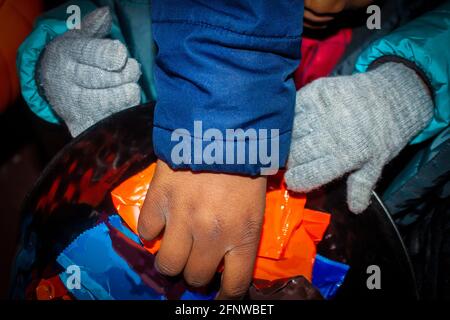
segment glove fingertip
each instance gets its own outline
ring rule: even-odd
[[[110,33],[112,26],[112,18],[111,13],[109,7],[105,6],[95,10],[89,14],[82,20],[81,25],[81,30],[80,30],[82,34],[88,36],[101,38],[106,36]]]
[[[128,58],[127,47],[118,40],[109,41],[107,47],[104,48],[105,52],[104,56],[108,62],[108,65],[104,67],[108,71],[118,71],[124,68],[127,62]]]
[[[360,199],[356,199],[352,198],[353,199],[348,199],[347,203],[350,211],[355,214],[359,214],[365,211],[368,207],[370,204],[370,196],[369,198],[368,196],[369,200],[365,201],[361,201]]]
[[[289,190],[296,192],[304,193],[309,191],[313,189],[313,187],[308,185],[304,184],[305,179],[304,179],[297,173],[295,169],[288,169],[284,175],[284,179]]]
[[[141,67],[139,63],[136,59],[130,58],[128,60],[126,68],[128,73],[130,73],[128,75],[132,82],[137,82],[141,76],[142,75],[141,68]]]
[[[140,104],[141,96],[141,90],[140,86],[136,83],[129,83],[127,86],[127,93],[129,104],[129,106],[135,106]]]
[[[347,203],[350,211],[356,214],[363,213],[361,212],[365,211],[370,204],[371,200],[372,192],[379,177],[381,172],[382,166],[370,163],[365,165],[360,169],[352,173],[349,177],[347,181]]]

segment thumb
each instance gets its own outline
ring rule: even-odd
[[[350,175],[347,181],[347,201],[349,208],[353,213],[358,214],[364,211],[369,205],[373,190],[381,174],[383,164],[372,162],[368,162],[362,166],[362,168],[355,172]]]
[[[107,36],[111,32],[112,24],[112,18],[111,13],[109,7],[105,6],[97,9],[93,11],[86,16],[84,18],[81,22],[81,28],[78,33],[82,36],[98,38],[102,38]]]

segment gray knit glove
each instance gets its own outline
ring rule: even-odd
[[[319,79],[298,92],[296,100],[296,111],[287,171],[285,176],[288,187],[294,191],[305,192],[315,189],[347,173],[351,173],[347,181],[347,201],[350,210],[355,213],[363,212],[369,205],[372,192],[384,166],[400,152],[431,120],[433,112],[433,104],[424,84],[415,72],[401,63],[385,63],[372,71],[354,75]]]
[[[56,38],[47,45],[40,62],[38,73],[43,91],[47,99],[54,110],[65,122],[74,137],[100,120],[123,109],[139,104],[140,100],[140,88],[137,83],[141,73],[139,63],[134,59],[128,58],[126,47],[119,41],[104,38],[111,32],[112,20],[108,7],[104,7],[95,10],[83,19],[79,30],[71,30]]]

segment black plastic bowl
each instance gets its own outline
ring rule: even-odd
[[[12,272],[12,283],[11,294],[13,299],[22,299],[28,296],[27,291],[33,290],[41,278],[48,278],[55,275],[60,271],[55,265],[56,256],[82,232],[98,223],[99,219],[104,219],[101,213],[114,212],[110,198],[110,191],[123,181],[143,169],[156,160],[153,150],[152,141],[153,103],[135,107],[113,115],[95,125],[69,143],[51,162],[43,173],[24,203],[20,238],[18,252]],[[349,212],[345,200],[346,183],[344,179],[308,195],[307,207],[332,213],[331,223],[322,241],[318,246],[318,252],[324,256],[351,265],[343,286],[339,289],[336,299],[388,298],[417,298],[417,291],[410,261],[401,239],[388,213],[378,197],[374,193],[371,206],[364,213],[357,216]],[[366,283],[369,276],[366,269],[371,265],[378,265],[381,271],[381,290],[369,290]]]

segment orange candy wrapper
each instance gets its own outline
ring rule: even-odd
[[[292,277],[302,275],[310,281],[312,277],[312,269],[316,252],[316,245],[322,238],[330,221],[330,214],[304,208],[307,196],[287,190],[281,172],[277,176],[269,176],[266,200],[266,207],[263,228],[254,271],[254,278],[258,279],[273,280]],[[121,217],[132,231],[137,234],[137,220],[157,164],[152,164],[144,170],[125,181],[111,192],[113,204]],[[153,254],[158,251],[161,239],[144,243],[144,247]]]

